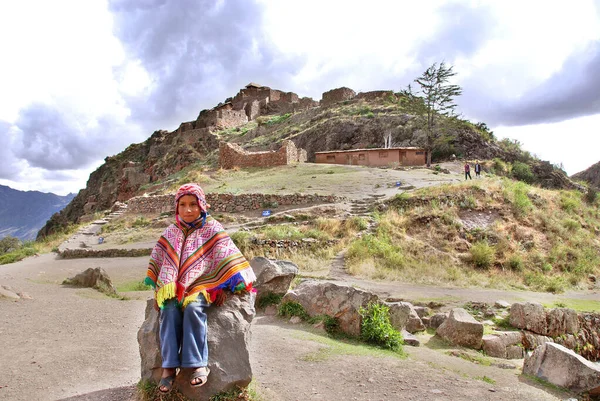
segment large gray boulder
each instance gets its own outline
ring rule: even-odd
[[[296,302],[303,306],[309,316],[324,315],[328,315],[337,319],[339,323],[340,330],[352,336],[359,336],[361,327],[361,317],[359,311],[361,307],[365,307],[370,302],[375,302],[379,299],[375,294],[348,286],[344,286],[332,283],[325,282],[321,282],[314,280],[305,280],[298,285],[294,290],[288,292],[284,297],[282,302]]]
[[[523,369],[524,374],[535,376],[553,384],[580,393],[586,392],[592,395],[600,395],[600,367],[584,358],[572,351],[558,344],[548,342],[535,349],[531,355],[525,358]]]
[[[400,331],[405,330],[410,333],[416,333],[414,332],[425,330],[425,327],[415,308],[411,303],[405,302],[385,302],[384,304],[388,306],[389,310],[390,323],[396,330]]]
[[[298,267],[292,262],[280,260],[273,260],[262,257],[256,257],[249,261],[257,278],[253,286],[257,291],[257,302],[261,297],[270,293],[282,296],[286,294],[289,289],[291,283],[298,273]]]
[[[221,307],[211,307],[207,309],[208,331],[209,361],[210,374],[206,385],[198,388],[192,388],[189,384],[190,369],[185,369],[179,372],[174,387],[186,396],[192,400],[206,400],[218,393],[238,387],[245,387],[252,381],[252,373],[249,357],[250,325],[255,314],[254,303],[255,296],[253,292],[240,295],[231,296]],[[138,341],[140,349],[141,363],[141,379],[158,383],[162,374],[158,332],[159,322],[159,313],[153,309],[153,300],[148,300],[146,311],[146,318],[138,332]]]
[[[577,334],[579,330],[579,324],[577,312],[567,308],[556,308],[548,311],[546,315],[546,332],[541,334],[553,337],[557,337],[566,334]]]
[[[536,303],[524,302],[526,303],[515,303],[511,306],[510,311],[509,323],[513,327],[528,330],[538,334],[546,335],[546,314],[543,305]]]
[[[482,340],[483,344],[482,348],[487,355],[492,357],[508,359],[521,359],[524,355],[524,350],[521,345],[522,341],[522,336],[521,332],[515,331],[508,332],[497,332],[493,334],[483,336]]]
[[[446,341],[450,342],[451,344],[475,349],[480,349],[482,344],[483,330],[483,324],[477,321],[463,308],[453,308],[448,317],[436,330],[436,334]]]

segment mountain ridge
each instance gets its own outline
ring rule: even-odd
[[[71,193],[64,196],[36,191],[21,191],[0,184],[0,238],[11,236],[19,238],[21,240],[33,240],[39,230],[53,214],[58,212],[68,205],[76,195]]]

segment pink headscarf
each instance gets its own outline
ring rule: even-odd
[[[206,212],[210,206],[206,201],[204,192],[199,185],[193,183],[189,183],[181,186],[176,193],[175,198],[175,206],[176,216],[178,216],[178,202],[181,197],[187,195],[192,195],[196,197],[198,201],[199,206],[202,212]]]

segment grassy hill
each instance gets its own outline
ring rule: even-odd
[[[600,217],[598,202],[575,190],[550,190],[487,173],[484,179],[464,182],[459,172],[460,164],[446,164],[456,172],[449,174],[440,174],[428,169],[406,171],[349,166],[308,165],[282,168],[204,172],[192,170],[180,175],[181,182],[197,179],[209,191],[289,193],[298,188],[308,188],[322,194],[331,193],[348,198],[350,203],[374,194],[393,195],[384,202],[372,201],[370,214],[354,215],[346,205],[326,206],[297,210],[286,210],[267,219],[260,218],[258,212],[241,215],[217,214],[217,218],[230,225],[246,223],[244,229],[233,233],[233,238],[248,258],[263,256],[293,260],[305,276],[328,276],[333,259],[344,250],[346,269],[353,275],[374,279],[443,285],[520,289],[554,292],[592,287],[600,273]],[[120,236],[119,241],[155,239],[171,218],[162,217],[162,224],[151,223],[154,216],[147,216],[144,222],[131,216],[127,222],[117,220],[106,227],[107,242]],[[277,247],[277,241],[308,242],[310,247]],[[414,185],[417,189],[401,193],[394,185],[397,180]],[[135,235],[145,231],[147,236]]]

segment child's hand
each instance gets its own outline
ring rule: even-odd
[[[221,306],[227,299],[227,295],[225,291],[220,291],[218,292],[217,292],[215,300],[213,303],[217,306]]]

